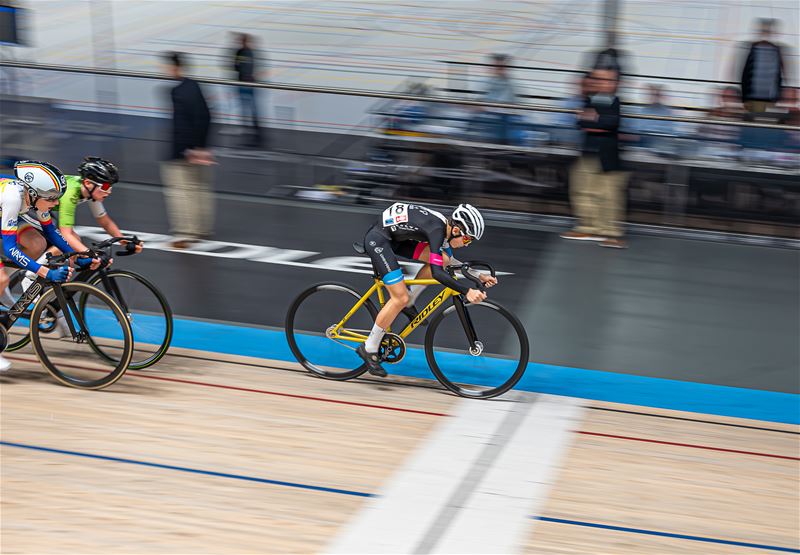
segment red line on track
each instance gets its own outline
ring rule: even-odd
[[[609,434],[585,431],[576,431],[580,434],[609,438],[636,441],[659,444],[716,451],[766,457],[793,460],[800,460],[800,457],[796,457],[757,452],[738,450],[702,445],[681,443],[635,437]]]
[[[176,383],[180,383],[238,391],[315,401],[346,405],[359,407],[393,411],[439,417],[449,416],[448,414],[405,408],[384,405],[372,404],[298,394],[233,386],[221,384],[144,374],[128,370],[124,376],[129,376]],[[30,362],[39,362],[34,358],[30,359],[14,356],[9,359]],[[83,366],[62,363],[63,366],[92,370]]]

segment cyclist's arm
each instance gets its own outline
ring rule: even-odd
[[[120,229],[110,216],[108,214],[104,214],[102,217],[98,217],[97,220],[98,224],[104,229],[109,236],[114,237],[119,237],[123,235],[122,231]]]
[[[82,242],[80,238],[74,230],[72,226],[67,226],[59,225],[59,231],[71,248],[71,250],[78,251],[84,251],[88,249]]]
[[[73,249],[61,234],[54,223],[48,211],[37,215],[42,228],[43,233],[48,242],[66,254],[73,252]]]
[[[69,250],[82,251],[87,250],[87,246],[83,243],[78,235],[74,232],[75,218],[77,207],[80,201],[80,186],[74,187],[68,185],[67,191],[58,206],[58,230],[63,237],[70,246]]]
[[[18,245],[17,240],[19,213],[22,205],[21,198],[12,190],[7,190],[0,198],[0,210],[2,213],[2,222],[0,226],[4,254],[22,268],[26,269],[42,277],[46,277],[47,273],[47,268],[42,266],[27,256]]]
[[[442,246],[445,238],[443,231],[438,231],[428,236],[428,241],[430,248],[429,265],[430,263],[432,277],[442,284],[457,291],[465,296],[470,288],[463,283],[465,282],[460,282],[454,278],[444,269],[443,265]],[[437,245],[437,248],[434,252],[433,245]]]

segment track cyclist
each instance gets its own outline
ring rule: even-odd
[[[3,254],[14,263],[38,276],[48,280],[62,282],[68,280],[72,273],[72,268],[68,266],[50,269],[34,260],[43,254],[49,243],[66,253],[74,252],[58,231],[49,213],[59,202],[66,189],[66,179],[57,167],[48,163],[35,161],[19,161],[14,164],[15,179],[7,178],[0,179],[0,229],[2,233]],[[75,259],[75,263],[81,268],[90,266],[96,259]],[[9,364],[3,359],[7,369]]]
[[[98,224],[112,237],[121,236],[122,232],[108,213],[103,203],[112,192],[113,185],[119,181],[118,170],[114,164],[99,157],[87,156],[78,167],[79,175],[66,175],[66,190],[57,207],[52,210],[52,215],[55,219],[60,232],[73,251],[84,251],[88,248],[74,230],[76,209],[80,204],[88,204],[91,212]],[[22,283],[25,290],[36,277],[29,273]],[[61,254],[56,247],[51,247],[48,252],[52,254]],[[136,247],[135,253],[141,252],[144,244],[140,242]],[[44,254],[37,262],[44,262]],[[91,266],[94,270],[99,261]]]
[[[414,303],[425,286],[413,285],[410,293],[404,282],[404,277],[396,256],[417,260],[427,260],[427,264],[420,270],[416,277],[420,279],[432,278],[464,295],[469,302],[478,303],[486,299],[486,293],[470,287],[450,276],[444,267],[456,262],[452,254],[452,249],[464,247],[483,236],[485,225],[482,215],[476,208],[468,204],[460,204],[448,218],[436,211],[416,204],[395,203],[384,211],[380,219],[367,232],[364,238],[364,247],[372,262],[376,275],[380,276],[390,295],[389,299],[380,311],[366,342],[359,345],[356,352],[366,363],[371,374],[382,377],[388,375],[379,362],[379,347],[386,330],[401,311],[412,319],[416,314]],[[498,283],[495,277],[483,274],[477,274],[482,282],[490,287]]]
[[[98,157],[86,156],[78,168],[79,176],[66,175],[66,191],[54,213],[60,233],[74,250],[81,251],[88,249],[74,230],[76,208],[81,204],[88,203],[92,215],[100,226],[112,237],[122,236],[122,232],[104,207],[103,202],[112,192],[112,188],[119,180],[119,174],[115,165],[109,161]],[[138,243],[136,247],[136,253],[141,252],[144,243]]]

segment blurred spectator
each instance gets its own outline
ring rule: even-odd
[[[708,117],[712,119],[733,120],[738,120],[742,119],[744,112],[739,89],[733,86],[725,86],[719,88],[714,107],[708,113]]]
[[[786,68],[781,47],[772,41],[773,34],[776,29],[777,22],[773,19],[759,19],[758,24],[758,33],[757,40],[749,44],[746,57],[741,72],[741,83],[742,99],[749,112],[764,112],[781,98],[781,89],[786,77],[785,73]]]
[[[214,201],[211,184],[213,157],[207,146],[210,123],[210,112],[199,84],[184,75],[184,61],[182,53],[172,52],[165,55],[166,72],[181,83],[171,89],[172,113],[171,157],[162,164],[161,173],[172,233],[178,237],[170,246],[180,249],[189,247],[194,241],[211,236],[214,213]]]
[[[551,130],[551,135],[556,143],[575,146],[581,143],[583,133],[578,127],[578,121],[577,114],[571,113],[554,113],[551,120],[554,127],[561,128]],[[575,110],[582,109],[586,103],[586,87],[587,77],[585,73],[580,73],[575,76],[574,91],[572,96],[560,100],[557,106],[564,109]]]
[[[587,82],[588,99],[585,108],[578,114],[579,124],[585,133],[581,155],[573,166],[570,176],[570,197],[574,213],[578,220],[577,225],[573,230],[562,234],[563,239],[598,241],[601,246],[615,248],[627,248],[620,222],[624,217],[626,173],[621,170],[618,133],[620,122],[620,102],[616,94],[619,81],[617,71],[610,69],[592,70]]]
[[[664,120],[652,120],[632,118],[629,128],[629,132],[638,136],[637,145],[642,147],[664,152],[670,151],[671,139],[675,134],[675,122]],[[674,112],[672,108],[664,104],[664,96],[662,86],[654,83],[647,86],[648,92],[648,102],[637,110],[637,114],[667,117],[673,116]]]
[[[702,124],[697,131],[700,137],[706,140],[700,145],[700,151],[707,156],[731,157],[735,156],[741,129],[736,126],[724,126],[709,124]],[[727,121],[738,121],[743,119],[744,112],[738,88],[732,86],[719,87],[714,107],[707,114],[705,119]]]
[[[599,69],[615,71],[621,79],[623,72],[623,54],[617,49],[613,47],[609,47],[596,52],[593,56],[593,61],[589,66],[591,70]]]
[[[233,61],[233,67],[237,81],[256,83],[258,74],[257,57],[252,47],[252,36],[246,33],[237,33],[238,47],[234,54]],[[242,146],[262,146],[263,140],[263,135],[259,125],[257,94],[256,87],[239,86],[238,90],[240,102],[241,116],[244,122],[250,121],[250,131]]]
[[[481,100],[487,102],[512,104],[517,103],[517,94],[512,80],[509,74],[508,66],[510,59],[506,54],[492,54],[490,58],[492,64],[490,77],[483,83]],[[514,144],[520,142],[515,130],[516,115],[506,110],[495,108],[487,108],[479,118],[482,127],[486,129],[490,140],[499,144]]]

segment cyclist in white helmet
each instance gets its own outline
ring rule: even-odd
[[[67,281],[73,270],[67,266],[54,269],[50,269],[34,261],[45,251],[48,242],[66,253],[73,252],[56,228],[50,215],[50,210],[57,205],[66,188],[66,181],[59,169],[48,163],[33,161],[19,161],[14,165],[15,179],[5,178],[0,179],[0,227],[2,234],[3,254],[17,265],[51,281]],[[93,259],[76,259],[75,263],[81,268],[93,264]],[[3,358],[0,362],[0,370],[7,369],[8,363]]]
[[[376,273],[382,280],[391,297],[379,313],[366,342],[359,346],[357,353],[367,364],[370,373],[382,377],[388,375],[379,362],[378,350],[385,331],[402,310],[410,319],[415,316],[414,302],[425,286],[412,286],[411,295],[405,285],[402,271],[395,255],[405,258],[426,261],[426,266],[421,269],[417,278],[432,278],[464,295],[469,302],[478,303],[486,299],[486,294],[478,289],[472,289],[462,280],[457,280],[450,276],[444,268],[454,261],[451,249],[463,247],[483,236],[485,225],[482,215],[476,208],[468,204],[460,204],[448,218],[436,211],[420,205],[401,203],[395,203],[384,211],[381,218],[367,232],[364,239],[364,247]],[[497,279],[489,275],[478,274],[480,280],[488,286],[496,285]]]

